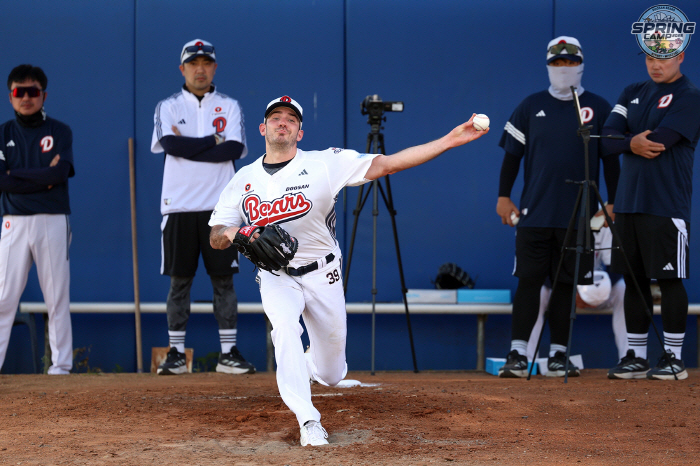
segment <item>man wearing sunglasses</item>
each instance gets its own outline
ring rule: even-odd
[[[159,366],[157,373],[163,375],[181,374],[187,372],[185,352],[185,334],[190,312],[190,290],[198,264],[200,253],[213,287],[213,311],[219,327],[221,350],[216,371],[237,374],[256,372],[254,366],[245,360],[237,348],[237,299],[233,284],[233,274],[238,271],[238,252],[233,248],[227,251],[215,251],[209,244],[209,219],[221,193],[235,172],[233,162],[247,154],[243,113],[237,101],[219,92],[212,82],[217,68],[215,49],[212,44],[199,38],[185,44],[180,54],[180,70],[185,81],[181,90],[157,104],[154,119],[154,129],[151,148],[154,153],[165,152],[161,202],[162,255],[161,273],[170,276],[170,289],[168,294],[166,308],[170,349],[165,362]]]
[[[513,301],[511,349],[504,365],[499,371],[499,377],[526,377],[528,373],[527,344],[539,313],[541,287],[547,278],[554,280],[559,262],[568,224],[576,205],[579,186],[565,182],[569,180],[581,181],[585,179],[584,143],[577,133],[579,123],[570,86],[577,87],[583,123],[591,126],[591,134],[600,134],[611,107],[606,100],[582,87],[583,55],[579,41],[574,37],[560,36],[547,44],[546,62],[550,83],[549,89],[528,96],[515,110],[506,125],[499,145],[506,151],[502,165],[496,212],[504,224],[515,226],[513,219],[517,218],[515,275],[519,279]],[[548,362],[548,375],[566,376],[566,355],[570,322],[571,299],[575,292],[574,276],[576,253],[567,249],[562,267],[550,299],[549,321],[551,338]],[[602,159],[608,197],[607,212],[612,213],[619,171],[618,154],[606,156],[598,139],[592,139],[589,145],[589,179],[598,183],[600,163]],[[582,254],[578,284],[587,285],[593,282],[593,254]],[[510,197],[522,159],[524,167],[524,185],[518,209]],[[579,369],[568,361],[568,376],[579,376]],[[575,247],[576,235],[574,231],[566,247]],[[597,200],[591,195],[591,206],[597,206]]]
[[[700,92],[679,69],[686,53],[682,52],[675,57],[664,59],[646,57],[646,66],[650,80],[629,85],[624,89],[605,124],[605,134],[624,135],[624,140],[605,139],[604,144],[611,149],[623,152],[618,201],[615,206],[615,226],[635,278],[643,293],[643,300],[632,286],[625,293],[624,302],[629,344],[629,351],[608,374],[609,379],[645,378],[659,380],[686,379],[688,375],[681,357],[687,322],[688,296],[682,280],[688,278],[689,256],[689,238],[694,154],[700,135]],[[647,358],[647,339],[651,321],[645,309],[653,309],[651,279],[656,279],[661,292],[661,308],[664,342],[664,351],[656,367],[650,368]],[[612,257],[613,271],[624,274],[628,284],[632,278],[619,251],[614,249]]]
[[[47,307],[51,363],[47,374],[58,375],[68,374],[72,368],[72,331],[69,304],[69,286],[70,282],[69,249],[71,234],[68,216],[70,212],[67,178],[74,176],[71,129],[67,125],[47,116],[43,106],[46,99],[47,77],[41,68],[25,64],[14,67],[8,78],[9,99],[16,117],[0,126],[0,212],[2,219],[0,238],[0,368],[4,361],[14,318],[32,263],[36,263],[38,278]]]

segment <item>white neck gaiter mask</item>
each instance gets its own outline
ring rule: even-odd
[[[575,86],[579,97],[584,93],[584,89],[581,85],[581,81],[584,67],[583,63],[573,67],[559,66],[547,66],[550,82],[550,86],[548,90],[551,95],[557,99],[564,101],[568,101],[573,100],[573,95],[569,86]]]

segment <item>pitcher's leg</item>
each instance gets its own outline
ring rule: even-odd
[[[309,335],[310,345],[310,350],[307,364],[311,377],[320,382],[332,386],[337,385],[347,374],[346,354],[347,320],[340,262],[339,257],[321,269],[301,277],[305,296],[306,309],[302,315]]]
[[[303,331],[299,319],[305,305],[301,286],[291,277],[282,272],[277,276],[261,270],[258,275],[262,302],[264,310],[272,326],[271,335],[274,347],[277,364],[276,378],[280,394],[284,402],[296,416],[300,427],[309,420],[320,421],[321,416],[318,410],[312,405],[309,377],[307,370],[301,338]]]

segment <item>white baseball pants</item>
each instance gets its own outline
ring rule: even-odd
[[[625,356],[628,348],[628,343],[625,319],[624,314],[624,297],[626,286],[624,279],[620,279],[613,286],[608,300],[594,309],[612,309],[612,328],[616,344],[618,351],[619,359]],[[543,286],[541,290],[539,315],[528,342],[527,354],[529,362],[533,360],[538,339],[543,327],[545,310],[551,293],[551,289]],[[540,350],[544,347],[541,345]]]
[[[72,331],[69,304],[70,271],[69,248],[71,233],[67,214],[36,214],[27,216],[7,215],[2,218],[2,232],[0,238],[0,368],[4,362],[14,320],[21,296],[25,288],[32,263],[36,263],[39,282],[48,311],[48,322],[49,338],[52,355],[52,364],[48,370],[48,374],[68,374],[72,367],[73,356]]]
[[[347,325],[340,256],[340,251],[336,250],[334,260],[322,268],[298,277],[292,277],[282,271],[274,272],[280,276],[261,270],[258,275],[263,308],[272,325],[271,337],[274,345],[277,368],[276,374],[279,392],[284,402],[296,416],[300,426],[310,420],[320,421],[321,415],[313,405],[311,399],[310,378],[331,387],[341,381],[347,373],[345,354]],[[310,341],[310,352],[305,355],[301,339],[303,328],[298,320],[301,315],[304,321]]]

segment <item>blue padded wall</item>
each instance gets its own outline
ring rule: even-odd
[[[127,139],[135,139],[140,294],[142,302],[165,301],[169,279],[160,275],[160,195],[163,155],[150,153],[154,106],[182,86],[178,57],[183,43],[198,36],[215,44],[219,65],[215,81],[220,90],[239,100],[245,112],[249,154],[238,166],[250,163],[264,153],[264,141],[257,130],[267,101],[287,93],[305,108],[303,150],[343,146],[364,152],[370,127],[359,106],[368,94],[405,102],[404,113],[387,113],[383,132],[388,153],[440,137],[475,112],[491,116],[491,134],[418,168],[390,176],[406,284],[410,288],[429,288],[442,262],[456,262],[473,276],[480,288],[515,288],[517,281],[512,276],[515,231],[501,224],[495,210],[502,151],[497,145],[504,124],[522,98],[549,86],[544,62],[546,41],[559,34],[579,37],[587,60],[582,85],[614,102],[625,85],[648,78],[630,26],[651,3],[636,0],[621,2],[557,0],[514,1],[412,0],[208,0],[195,4],[183,0],[114,2],[28,0],[5,5],[0,36],[6,46],[1,74],[26,61],[43,67],[49,78],[47,112],[73,127],[76,176],[70,181],[73,230],[71,292],[73,301],[129,301],[134,300]],[[474,369],[475,318],[469,317],[415,317],[419,368]],[[90,348],[94,367],[135,371],[133,316],[73,316],[75,348]],[[371,301],[372,198],[361,212],[349,280],[348,301]],[[380,197],[378,223],[377,300],[399,301],[401,292],[390,218]],[[264,321],[262,316],[241,316],[240,347],[260,369],[264,367]],[[349,316],[348,359],[354,369],[368,369],[366,316]],[[187,342],[201,355],[218,350],[214,317],[197,315],[189,329]],[[406,319],[378,318],[381,344],[407,355]],[[348,188],[338,199],[338,238],[346,252],[359,188]],[[143,317],[144,367],[148,367],[151,346],[167,346],[165,315]],[[490,318],[487,335],[489,356],[503,356],[508,348],[510,317]],[[15,328],[3,372],[27,372],[25,329]],[[252,265],[245,261],[235,283],[240,301],[259,301]],[[697,272],[700,250],[694,237],[691,241],[691,279],[686,281],[690,302],[700,302]],[[682,69],[697,85],[700,81],[697,39],[690,44]],[[192,291],[192,300],[210,301],[212,287],[201,267]],[[22,300],[40,302],[43,298],[33,271]],[[700,20],[700,3],[687,0],[673,2],[693,20]],[[685,360],[695,361],[694,330],[690,324]],[[390,358],[381,368],[408,368],[403,358]],[[700,201],[695,193],[692,232],[696,230]],[[2,121],[13,117],[10,105],[0,107]],[[609,365],[609,358],[595,356],[593,365]],[[609,321],[601,317],[606,332],[601,340],[608,344]],[[512,194],[517,199],[523,183],[519,178]],[[576,327],[576,335],[584,334],[593,324]],[[15,21],[32,10],[32,22]],[[586,338],[574,339],[586,355]],[[436,342],[448,327],[452,333]],[[435,362],[432,353],[445,357]]]

